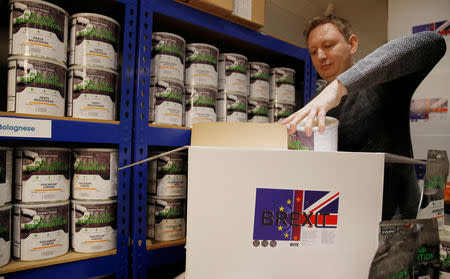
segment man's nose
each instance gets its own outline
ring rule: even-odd
[[[317,55],[319,59],[326,59],[327,55],[326,57],[326,52],[324,51],[320,48],[317,50]]]

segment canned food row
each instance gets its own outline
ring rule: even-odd
[[[66,116],[78,118],[84,118],[108,120],[116,120],[116,105],[118,97],[118,73],[107,68],[80,66],[71,66],[68,71],[65,64],[36,57],[20,56],[9,56],[8,63],[7,111],[21,113],[54,116]]]
[[[34,261],[57,257],[67,253],[70,245],[73,251],[84,253],[92,253],[108,251],[116,248],[117,216],[117,201],[112,200],[104,201],[88,201],[72,200],[69,207],[69,201],[41,204],[23,204],[5,205],[0,207],[0,266],[6,265],[11,257],[11,252],[14,259],[22,261]]]
[[[152,36],[151,78],[158,80],[172,80],[190,86],[201,86],[221,90],[228,93],[237,94],[258,98],[288,103],[295,103],[295,70],[283,67],[271,69],[268,64],[261,62],[248,62],[248,58],[243,55],[234,53],[219,53],[218,49],[211,45],[200,43],[186,44],[183,38],[174,34],[163,32],[154,32]]]
[[[185,237],[186,217],[186,196],[170,197],[150,196],[147,201],[147,238],[159,241],[171,241],[181,239]]]
[[[229,93],[206,87],[194,86],[187,86],[172,80],[157,80],[153,79],[151,83],[150,90],[149,123],[184,126],[191,127],[194,123],[203,122],[249,122],[266,123],[279,122],[294,113],[295,103],[285,103],[275,100],[269,101],[268,99],[256,98],[249,98],[245,95]]]
[[[12,186],[14,182],[14,202],[28,203],[43,202],[55,202],[69,199],[70,193],[73,199],[94,200],[104,200],[117,197],[117,179],[118,151],[114,149],[107,149],[81,148],[75,149],[48,147],[24,147],[16,148],[14,152],[12,148],[0,147],[0,206],[12,201]]]
[[[16,56],[34,56],[59,62],[65,64],[69,53],[68,65],[103,67],[118,71],[117,59],[119,50],[119,43],[120,25],[116,20],[103,15],[91,13],[78,13],[71,16],[63,9],[51,3],[39,0],[10,0],[9,55]],[[70,25],[70,36],[69,33],[69,23]]]
[[[147,190],[148,194],[167,197],[178,196],[185,196],[187,188],[187,152],[177,152],[162,156],[155,160],[153,160],[148,163]],[[150,152],[149,157],[161,154],[163,152]]]

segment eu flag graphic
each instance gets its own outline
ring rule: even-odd
[[[322,229],[332,230],[337,228],[337,223],[339,203],[339,192],[325,191],[293,190],[256,188],[256,197],[253,240],[303,241],[303,234],[311,231],[324,230]]]
[[[442,21],[421,25],[412,27],[412,34],[424,31],[434,31],[444,36],[450,35],[450,21],[446,20]]]

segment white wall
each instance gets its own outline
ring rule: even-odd
[[[412,34],[412,27],[415,26],[446,20],[450,20],[450,0],[435,0],[431,1],[413,0],[389,0],[388,5],[388,39],[391,40],[400,36]],[[447,114],[445,120],[435,120],[411,122],[411,133],[413,144],[414,154],[417,159],[426,159],[428,149],[437,149],[446,150],[450,156],[450,115]],[[444,57],[422,83],[414,94],[413,99],[438,98],[446,97],[450,99],[450,50],[448,50],[450,45],[450,37],[448,34],[445,38],[447,45],[447,51]]]

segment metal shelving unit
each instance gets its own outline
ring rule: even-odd
[[[41,119],[50,120],[51,136],[46,138],[10,137],[0,131],[0,145],[6,145],[41,144],[73,147],[81,145],[88,147],[92,144],[101,147],[105,146],[119,148],[119,167],[129,164],[132,159],[132,140],[135,69],[135,48],[138,5],[136,0],[109,0],[95,1],[81,0],[74,2],[56,1],[49,0],[53,3],[70,11],[82,11],[95,12],[107,15],[116,15],[120,20],[122,33],[121,38],[122,45],[120,78],[120,121],[103,121],[76,119],[65,117],[50,117],[0,112],[0,120],[6,122],[12,119],[23,119],[30,122]],[[89,254],[84,254],[72,252],[53,259],[35,262],[18,262],[14,261],[0,269],[0,278],[12,279],[39,278],[88,278],[110,274],[114,274],[115,278],[129,278],[129,263],[130,207],[130,196],[131,170],[127,169],[119,172],[118,187],[117,242],[117,249],[103,253]],[[8,17],[6,9],[3,17]],[[6,84],[2,85],[6,89]]]
[[[186,43],[202,42],[212,44],[219,48],[220,52],[234,52],[246,55],[250,61],[263,61],[274,67],[291,67],[297,69],[297,103],[298,107],[311,98],[315,91],[315,73],[307,50],[223,19],[171,0],[141,0],[139,4],[138,41],[137,58],[136,97],[134,106],[134,140],[133,161],[138,161],[148,157],[148,149],[157,146],[165,146],[176,147],[190,144],[190,130],[185,128],[172,128],[168,126],[149,125],[148,121],[150,77],[151,43],[152,32],[159,31],[174,33],[185,38]],[[131,209],[132,213],[131,235],[132,239],[131,254],[131,274],[133,278],[151,278],[151,274],[147,274],[147,269],[155,266],[169,264],[185,259],[184,241],[170,243],[164,247],[147,245],[146,239],[147,211],[147,163],[133,167],[133,181]]]

